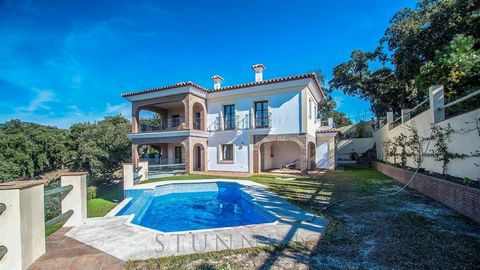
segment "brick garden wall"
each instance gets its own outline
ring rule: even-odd
[[[417,174],[409,187],[439,202],[480,223],[480,189],[476,189],[441,179],[421,174]],[[408,182],[412,176],[414,172],[381,163],[373,162],[373,167],[384,174],[389,176],[398,181],[404,184]]]

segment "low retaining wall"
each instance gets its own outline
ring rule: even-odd
[[[440,202],[466,216],[480,223],[480,189],[476,189],[441,179],[421,174],[417,174],[409,187],[435,200]],[[389,176],[398,181],[404,184],[411,178],[414,172],[404,169],[395,167],[377,162],[372,162],[373,167],[384,174]]]

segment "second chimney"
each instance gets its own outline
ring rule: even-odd
[[[211,80],[215,81],[214,82],[214,89],[216,90],[221,88],[221,82],[225,80],[220,76],[219,75],[215,75],[211,77]]]
[[[252,66],[252,68],[255,72],[255,82],[258,82],[263,80],[263,71],[267,70],[263,64],[256,64]]]

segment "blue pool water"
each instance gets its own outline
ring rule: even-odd
[[[133,199],[116,215],[135,215],[132,223],[165,232],[174,232],[258,224],[273,222],[274,218],[254,204],[244,192],[239,189],[243,186],[236,183],[217,182],[213,183],[202,183],[172,184],[158,187],[153,190],[126,190],[126,196]]]

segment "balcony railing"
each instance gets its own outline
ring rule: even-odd
[[[271,128],[271,113],[266,113],[268,114],[256,114],[255,117],[255,128]]]
[[[272,122],[271,113],[262,114],[258,114],[253,116],[248,113],[246,114],[238,114],[233,118],[226,120],[221,117],[217,117],[215,120],[208,128],[209,131],[232,130],[246,129],[257,128],[272,128]]]
[[[225,117],[224,122],[224,130],[234,130],[239,128],[239,115],[235,115],[234,117],[229,117],[227,120]]]
[[[148,132],[165,131],[180,130],[187,129],[187,128],[185,124],[185,119],[182,115],[182,117],[168,117],[165,121],[150,119],[144,119],[140,120],[140,132]]]

